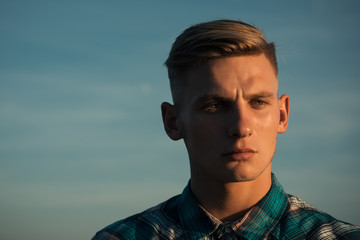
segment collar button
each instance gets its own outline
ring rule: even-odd
[[[232,232],[232,228],[229,226],[225,228],[225,232],[228,233]]]

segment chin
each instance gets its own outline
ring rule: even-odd
[[[243,168],[241,169],[232,169],[234,170],[229,177],[230,182],[246,182],[253,181],[260,177],[265,171],[265,169],[261,170],[262,171],[257,170],[253,171],[249,169],[250,170],[244,170]]]
[[[233,180],[232,182],[247,182],[252,181],[258,178],[256,177],[258,176],[245,176],[241,175],[243,176],[236,176]]]
[[[249,174],[232,174],[229,176],[225,177],[225,182],[234,182],[232,183],[239,182],[245,182],[252,181],[258,178],[259,175]]]

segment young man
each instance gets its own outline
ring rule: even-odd
[[[289,98],[286,94],[278,97],[278,71],[274,44],[268,42],[259,30],[243,22],[227,20],[221,20],[195,25],[187,29],[176,39],[166,63],[168,70],[173,100],[173,104],[163,103],[161,107],[165,131],[172,140],[183,139],[188,152],[191,170],[191,179],[182,194],[143,212],[112,224],[96,234],[93,240],[116,239],[360,239],[360,230],[354,226],[337,220],[327,214],[320,212],[296,197],[286,194],[279,183],[271,172],[271,162],[275,151],[277,134],[285,132],[288,124],[289,108]]]

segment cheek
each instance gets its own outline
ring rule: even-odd
[[[195,140],[204,141],[208,141],[217,134],[217,132],[219,128],[219,124],[215,121],[212,119],[207,118],[199,116],[198,116],[188,123],[188,131],[189,137],[191,137]]]
[[[207,126],[203,126],[205,122],[200,118],[198,117],[195,117],[191,118],[186,118],[182,120],[182,130],[185,142],[192,145],[197,143],[196,142],[202,141],[201,140],[202,136],[207,133],[206,132]]]
[[[279,121],[280,119],[276,111],[272,111],[272,112],[263,113],[260,117],[259,115],[257,119],[256,117],[257,134],[262,135],[268,135],[269,137],[275,135],[275,139],[276,138]]]
[[[187,119],[183,126],[184,134],[184,140],[189,149],[194,149],[197,151],[201,149],[208,149],[206,150],[213,149],[217,145],[218,139],[222,137],[221,132],[222,127],[216,119],[201,116],[197,116],[191,119]]]

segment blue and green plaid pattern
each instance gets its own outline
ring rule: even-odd
[[[319,239],[323,240],[340,239],[360,239],[360,229],[353,225],[340,221],[325,213],[319,211],[305,202],[294,196],[286,194],[274,175],[273,174],[271,188],[264,198],[260,201],[241,219],[234,222],[224,223],[214,217],[200,206],[192,194],[188,185],[184,190],[182,194],[174,197],[165,202],[143,212],[122,220],[118,221],[98,232],[92,240],[154,239],[172,239],[176,240],[185,239],[202,239],[206,240],[219,239],[230,240],[234,239],[262,240],[287,239],[291,240],[302,239]]]

